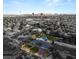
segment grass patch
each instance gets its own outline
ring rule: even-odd
[[[30,49],[32,53],[34,53],[38,52],[39,48],[37,47],[33,47]]]

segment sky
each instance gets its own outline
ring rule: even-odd
[[[76,0],[3,0],[3,13],[6,14],[22,14],[35,13],[66,13],[71,14],[69,13],[73,14],[71,13],[76,13]]]

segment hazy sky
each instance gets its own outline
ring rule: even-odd
[[[76,13],[76,0],[5,0],[3,1],[4,3],[3,7],[4,5],[3,10],[4,8],[4,14],[14,14],[25,13],[23,14],[30,13],[34,13],[32,12],[37,13],[41,13],[39,12],[48,13]]]

